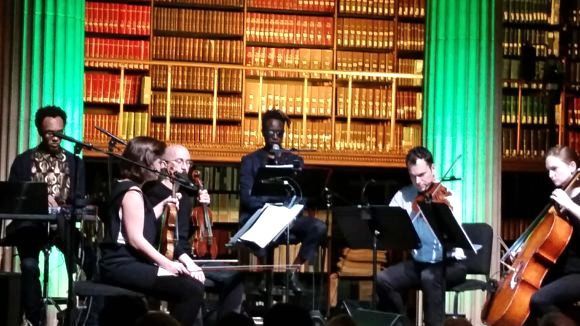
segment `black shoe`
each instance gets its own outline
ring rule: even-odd
[[[291,274],[289,282],[289,289],[298,294],[303,292],[303,287],[299,280],[298,275],[298,273],[294,271]]]

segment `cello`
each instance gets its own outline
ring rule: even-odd
[[[555,204],[549,204],[515,242],[501,259],[502,264],[507,266],[508,272],[501,279],[495,292],[487,302],[482,311],[482,321],[488,325],[523,325],[530,313],[530,302],[533,295],[541,286],[544,278],[550,268],[554,265],[569,243],[573,230],[572,225]],[[568,194],[577,186],[580,174],[577,170],[571,180],[564,189]],[[509,259],[513,260],[511,266],[504,261]]]
[[[214,260],[217,256],[218,252],[218,245],[213,235],[212,226],[212,214],[207,204],[203,203],[199,206],[198,206],[193,209],[191,218],[193,223],[196,227],[196,231],[193,240],[193,249],[196,257],[210,257]],[[200,177],[200,171],[194,169],[191,174],[193,182],[197,185],[200,191],[204,190],[204,187]]]

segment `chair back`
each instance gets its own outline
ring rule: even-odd
[[[463,262],[467,269],[467,274],[475,274],[489,276],[490,270],[491,258],[494,235],[492,227],[486,223],[463,223],[462,225],[468,236],[473,244],[483,246],[479,249],[477,254],[474,254],[471,250],[467,250],[466,253],[467,258]]]

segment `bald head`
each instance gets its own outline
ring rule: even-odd
[[[172,173],[176,172],[181,173],[187,173],[189,168],[190,155],[188,149],[182,145],[174,144],[175,145],[170,145],[166,148],[164,153],[162,157],[167,163],[169,172]]]

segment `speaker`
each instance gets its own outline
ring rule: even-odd
[[[0,325],[13,326],[17,326],[19,321],[20,313],[20,274],[16,273],[0,272]]]
[[[383,312],[381,311],[373,310],[360,307],[357,303],[350,300],[343,301],[343,305],[350,317],[354,320],[357,325],[372,326],[410,326],[411,324],[410,320],[405,316],[400,314]]]

